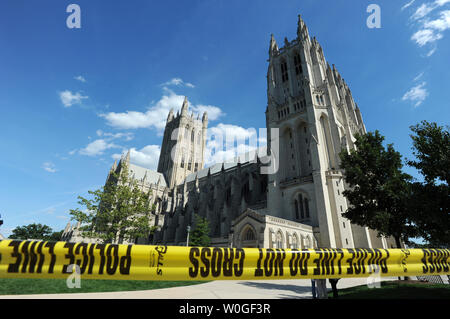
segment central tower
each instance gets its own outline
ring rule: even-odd
[[[268,101],[266,113],[266,123],[269,135],[272,127],[279,129],[279,169],[275,174],[269,175],[268,200],[268,211],[286,219],[294,220],[315,227],[320,233],[320,246],[327,247],[371,247],[368,230],[352,224],[341,215],[347,208],[347,202],[342,193],[346,187],[340,167],[339,153],[343,149],[353,149],[354,133],[366,133],[359,109],[354,101],[349,88],[333,65],[333,68],[326,62],[322,48],[315,37],[311,39],[307,28],[302,18],[298,16],[297,38],[292,41],[284,40],[284,47],[279,48],[273,36],[270,41],[267,81],[267,93]],[[270,150],[270,142],[274,137],[268,138]]]
[[[167,183],[170,188],[180,184],[185,180],[186,176],[199,170],[204,168],[204,154],[208,121],[207,112],[203,113],[202,119],[194,118],[194,114],[189,115],[188,110],[188,101],[186,96],[181,109],[181,114],[177,112],[175,117],[172,108],[169,112],[166,123],[158,166],[158,172],[162,173],[166,179]]]

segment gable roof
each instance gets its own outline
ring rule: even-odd
[[[199,180],[200,179],[208,175],[208,170],[210,170],[211,175],[212,175],[221,171],[223,164],[224,170],[226,170],[237,166],[238,162],[242,164],[254,162],[255,164],[255,159],[256,151],[259,159],[264,158],[264,163],[268,162],[267,161],[267,155],[259,155],[265,153],[265,147],[262,147],[252,151],[242,154],[238,155],[238,156],[231,159],[227,160],[222,163],[217,163],[211,166],[202,169],[194,173],[188,175],[185,180],[187,182],[191,182],[195,180],[197,175]]]
[[[145,176],[146,185],[147,184],[157,184],[159,179],[160,181],[160,185],[162,186],[166,186],[167,188],[167,184],[164,176],[162,173],[156,172],[146,168],[133,164],[129,164],[129,172],[130,176],[134,176],[135,179],[139,181],[143,181]]]

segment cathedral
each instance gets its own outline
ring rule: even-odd
[[[126,162],[130,175],[146,191],[151,190],[151,201],[156,208],[152,215],[151,225],[157,226],[157,231],[148,238],[136,239],[135,244],[187,245],[188,229],[195,228],[195,213],[207,219],[210,225],[211,246],[231,247],[286,248],[316,248],[320,247],[343,248],[388,248],[395,247],[393,239],[378,236],[375,231],[353,224],[341,215],[347,210],[348,203],[342,192],[349,187],[344,180],[338,155],[342,149],[349,151],[354,148],[355,134],[366,132],[361,113],[346,83],[334,65],[330,66],[324,56],[322,48],[315,37],[311,38],[307,27],[299,15],[298,20],[297,37],[291,41],[285,38],[283,47],[279,47],[272,34],[270,41],[267,80],[267,107],[265,111],[267,132],[267,150],[239,156],[233,160],[204,167],[208,119],[207,112],[200,117],[189,113],[189,103],[186,97],[179,112],[170,111],[167,118],[157,172],[130,163],[130,152],[113,165],[110,172],[119,172]],[[68,224],[64,232],[62,240],[73,241],[86,241],[80,235],[76,227]],[[268,173],[267,165],[275,168]]]

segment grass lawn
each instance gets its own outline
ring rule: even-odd
[[[338,289],[338,298],[341,299],[450,299],[450,285],[425,283],[416,281],[394,281],[390,282],[381,282],[381,288],[368,288],[366,285],[353,287],[344,289]],[[328,297],[333,298],[332,292],[329,292]]]
[[[66,285],[66,279],[9,279],[0,278],[0,295],[38,294],[80,293],[93,292],[133,291],[140,290],[147,290],[180,286],[185,286],[205,283],[205,281],[143,281],[121,280],[114,281],[112,280],[81,280],[81,288],[68,289]]]

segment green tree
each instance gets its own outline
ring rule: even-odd
[[[209,221],[205,218],[203,218],[197,214],[195,214],[195,225],[194,229],[191,234],[190,237],[189,245],[192,246],[206,247],[209,246],[211,241],[209,236],[210,230]]]
[[[19,226],[12,230],[12,234],[8,237],[11,239],[20,239],[25,240],[29,239],[46,240],[50,240],[53,230],[49,226],[40,224],[33,223],[25,226]]]
[[[423,177],[424,181],[412,183],[413,196],[410,202],[410,210],[414,216],[414,223],[417,228],[418,234],[434,246],[443,246],[448,247],[450,243],[450,196],[449,192],[450,170],[450,135],[449,131],[435,123],[430,123],[426,121],[422,121],[421,123],[411,127],[413,134],[410,135],[413,142],[413,153],[417,160],[408,160],[407,164],[417,169]]]
[[[345,149],[340,153],[341,165],[345,172],[345,180],[351,188],[343,193],[349,201],[350,206],[343,216],[347,218],[353,223],[378,231],[381,235],[394,237],[397,247],[401,248],[401,239],[407,241],[410,236],[414,236],[415,232],[408,213],[407,205],[410,195],[410,176],[402,171],[401,155],[394,148],[392,144],[387,145],[387,149],[383,145],[384,137],[377,131],[362,135],[356,135],[356,149],[348,153]]]
[[[111,172],[105,186],[98,190],[88,192],[94,198],[88,199],[79,196],[79,204],[85,207],[85,210],[75,209],[70,211],[73,220],[79,221],[82,225],[80,228],[83,237],[100,239],[105,243],[121,243],[124,241],[133,241],[137,238],[148,237],[152,228],[150,224],[151,213],[154,209],[154,205],[150,205],[150,191],[146,192],[142,191],[137,181],[130,178],[126,164],[122,163],[121,169],[119,173]]]
[[[60,241],[61,239],[61,238],[63,231],[61,230],[62,231],[54,232],[52,233],[49,238],[50,241]]]

